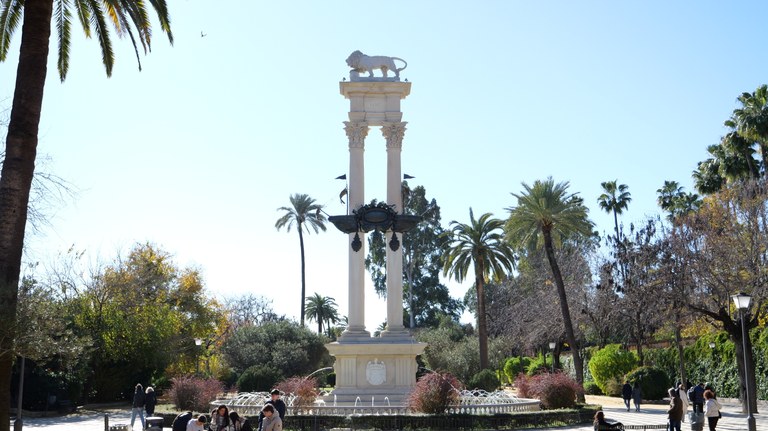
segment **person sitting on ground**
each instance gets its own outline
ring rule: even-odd
[[[594,418],[594,431],[613,430],[623,429],[623,424],[619,422],[608,422],[606,419],[603,411],[597,411]]]
[[[186,427],[186,431],[205,431],[204,427],[207,420],[205,415],[201,415],[196,419],[190,419]]]
[[[236,411],[232,411],[229,415],[231,424],[234,431],[253,431],[252,426],[247,418],[240,416]]]
[[[230,424],[230,420],[228,407],[225,405],[221,405],[211,412],[211,419],[210,430],[215,431],[222,431],[227,430]]]
[[[679,396],[678,392],[675,388],[671,388],[667,391],[670,397],[670,406],[667,411],[668,417],[668,431],[681,431],[681,423],[684,415],[683,406],[683,402]]]
[[[174,420],[172,424],[172,431],[185,431],[188,424],[193,417],[193,413],[191,411],[187,411],[187,412],[179,414]]]
[[[280,397],[283,393],[277,389],[273,389],[270,393],[270,399],[264,405],[272,405],[280,417],[281,422],[285,420],[286,407],[285,403]],[[259,429],[263,429],[262,424],[264,416],[263,412],[260,413],[258,422],[259,424]]]
[[[267,404],[261,409],[264,416],[262,422],[262,426],[260,431],[282,431],[282,421],[280,418],[279,414],[276,414],[275,409],[272,404]]]

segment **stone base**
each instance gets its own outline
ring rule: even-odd
[[[336,374],[336,388],[325,401],[329,404],[335,402],[340,404],[355,403],[358,398],[361,405],[371,405],[384,406],[388,400],[390,405],[403,405],[415,385],[417,368],[416,356],[422,354],[427,344],[417,342],[411,337],[405,334],[397,334],[397,336],[364,339],[360,338],[348,341],[343,340],[325,345],[331,355],[335,357],[334,370]]]

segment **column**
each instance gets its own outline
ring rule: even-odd
[[[403,317],[402,244],[403,239],[401,233],[397,233],[400,246],[395,252],[390,248],[389,243],[394,233],[390,230],[386,235],[386,263],[387,305],[387,329],[381,336],[402,336],[406,331],[403,324]],[[387,203],[394,206],[395,212],[403,213],[402,191],[401,156],[402,142],[406,128],[406,122],[383,122],[381,130],[386,140],[387,154]]]
[[[349,309],[348,315],[349,323],[344,334],[367,337],[371,335],[365,331],[364,310],[365,310],[364,297],[365,267],[364,263],[365,255],[365,235],[360,231],[359,236],[363,246],[357,253],[348,246],[349,258],[348,299]],[[348,198],[350,213],[364,204],[364,144],[369,128],[367,122],[344,122],[346,132],[349,142],[350,159],[348,183]],[[353,240],[356,234],[349,234],[349,245]]]

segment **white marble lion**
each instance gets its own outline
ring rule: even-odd
[[[363,54],[360,50],[355,50],[346,60],[347,65],[353,69],[353,73],[361,73],[368,72],[368,78],[374,78],[373,72],[376,68],[381,70],[384,78],[388,77],[388,71],[395,72],[395,78],[399,80],[399,73],[407,67],[407,62],[401,58],[384,56],[370,56]],[[401,62],[405,65],[401,68],[396,68],[395,61]]]

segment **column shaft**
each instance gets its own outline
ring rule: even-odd
[[[364,292],[365,270],[364,262],[365,258],[365,234],[360,231],[359,235],[362,247],[357,253],[349,246],[349,264],[348,297],[349,303],[347,333],[366,335],[365,324],[365,297]],[[345,127],[349,140],[350,159],[348,185],[348,195],[350,212],[357,209],[364,204],[364,141],[368,131],[368,125],[364,122],[345,122]],[[351,244],[356,234],[349,234],[349,243]]]
[[[402,248],[403,238],[401,233],[394,233],[390,231],[386,235],[386,260],[387,304],[387,329],[382,336],[393,335],[391,336],[401,335],[405,330],[403,323],[403,291]],[[406,122],[387,122],[382,125],[382,131],[387,143],[387,203],[394,206],[395,211],[403,214],[402,189],[401,156],[402,143]],[[397,235],[401,246],[394,252],[389,245],[393,235]]]

